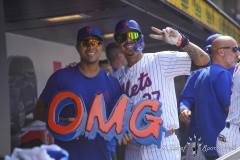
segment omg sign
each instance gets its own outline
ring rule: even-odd
[[[166,129],[162,126],[163,122],[160,117],[162,112],[161,109],[161,103],[155,100],[143,100],[135,105],[133,106],[129,103],[130,99],[126,95],[122,95],[116,104],[111,113],[107,118],[106,111],[106,106],[102,95],[96,95],[94,99],[89,113],[87,114],[83,99],[78,94],[71,91],[62,91],[55,94],[50,104],[47,117],[47,127],[53,137],[60,140],[67,141],[74,139],[82,135],[90,139],[94,139],[98,133],[105,139],[109,141],[115,138],[121,140],[125,133],[129,133],[135,140],[137,142],[144,145],[148,145],[153,143],[160,147],[162,135],[163,132],[166,132]],[[65,123],[61,122],[60,114],[63,109],[69,105],[74,106],[74,110],[75,114],[74,118],[71,122]]]

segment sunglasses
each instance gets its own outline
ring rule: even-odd
[[[138,40],[140,36],[141,35],[137,32],[129,32],[122,34],[118,34],[116,37],[116,41],[119,43],[121,43],[127,40],[127,38],[131,39],[133,41],[138,41]]]
[[[240,51],[240,47],[222,47],[217,49],[233,49],[231,50],[235,53],[238,53]]]
[[[96,39],[84,39],[86,40],[81,40],[79,43],[80,46],[85,47],[91,47],[89,46],[93,47],[97,47],[101,45],[102,43],[100,40]]]

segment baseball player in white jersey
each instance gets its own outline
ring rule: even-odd
[[[240,63],[238,63],[238,64],[235,68],[233,75],[232,91],[231,100],[228,116],[226,120],[226,124],[225,127],[220,133],[217,139],[216,145],[217,147],[217,153],[221,156],[222,156],[233,150],[237,149],[240,145]],[[240,48],[237,46],[229,46],[229,49],[232,49],[232,51],[240,56]]]
[[[123,92],[131,98],[133,104],[135,104],[143,99],[158,99],[162,104],[162,114],[163,126],[173,133],[169,136],[163,135],[160,149],[154,144],[146,146],[138,144],[134,141],[133,141],[129,135],[123,138],[123,143],[127,143],[125,154],[125,160],[156,160],[163,159],[174,160],[181,160],[181,154],[179,142],[173,131],[179,128],[177,105],[174,84],[174,77],[180,75],[185,75],[190,73],[191,57],[196,65],[207,65],[210,60],[209,56],[200,48],[192,43],[184,36],[176,30],[168,27],[166,29],[160,30],[154,27],[151,29],[158,34],[151,34],[150,37],[158,40],[162,40],[170,44],[179,46],[187,52],[167,51],[155,53],[143,54],[144,44],[143,35],[137,22],[131,19],[123,19],[117,23],[115,30],[114,38],[124,53],[129,65],[120,68],[115,74],[117,78],[118,78],[123,90]]]

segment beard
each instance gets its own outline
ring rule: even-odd
[[[130,57],[130,56],[134,56],[135,54],[136,53],[132,50],[130,50],[126,55]]]

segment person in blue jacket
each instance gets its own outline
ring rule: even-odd
[[[195,112],[195,101],[194,86],[197,79],[200,73],[202,72],[203,68],[200,68],[200,69],[193,71],[186,81],[184,88],[181,93],[180,100],[179,99],[180,104],[179,106],[180,116],[179,114],[180,121],[187,123],[189,122],[188,136],[188,140],[189,142],[192,146],[193,151],[192,151],[185,156],[192,157],[193,153],[196,157],[196,154],[199,158],[197,159],[202,159],[200,158],[202,154],[203,153],[198,153],[199,148],[201,144],[198,144],[198,141],[201,140],[201,139],[196,131]],[[213,34],[206,39],[206,45],[205,50],[211,57],[211,46],[213,41],[217,38],[222,36],[224,35],[218,34]],[[234,67],[231,67],[228,71],[232,74]]]
[[[45,121],[47,109],[52,97],[57,91],[66,90],[72,90],[80,95],[85,105],[88,114],[94,98],[96,94],[103,94],[106,107],[107,117],[110,114],[117,101],[120,97],[122,92],[118,80],[99,67],[99,58],[102,52],[103,48],[102,36],[98,28],[90,26],[87,26],[82,28],[78,31],[76,48],[80,56],[80,63],[73,67],[69,67],[59,70],[52,74],[48,80],[46,85],[41,94],[36,106],[36,117],[38,120]],[[98,133],[96,138],[92,140],[89,139],[84,136],[81,136],[73,140],[69,141],[63,141],[55,139],[56,144],[68,151],[69,155],[69,160],[89,159],[94,160],[111,160],[111,153],[116,147],[113,147],[113,141],[110,142],[105,140]],[[67,107],[62,110],[60,116],[64,116],[65,120],[71,120],[71,118],[74,118],[74,111],[72,107]],[[116,140],[114,145],[116,146]]]
[[[207,160],[215,159],[219,157],[216,151],[216,140],[219,133],[224,128],[227,115],[230,103],[231,90],[232,80],[232,75],[228,70],[236,65],[238,61],[238,56],[231,47],[238,46],[236,40],[229,36],[221,36],[214,40],[211,48],[212,64],[208,67],[204,68],[199,75],[196,81],[194,86],[195,104],[195,113],[196,131],[202,140],[202,150]]]

